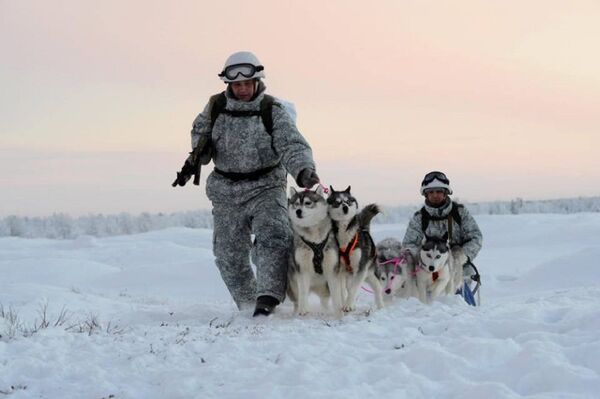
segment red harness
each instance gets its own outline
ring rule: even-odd
[[[351,244],[344,248],[340,248],[340,256],[343,260],[345,264],[346,271],[350,272],[348,273],[353,273],[353,269],[350,263],[350,257],[352,253],[355,249],[358,243],[359,237],[359,233],[357,232]]]

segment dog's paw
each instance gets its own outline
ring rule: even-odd
[[[355,306],[351,305],[346,305],[342,307],[342,311],[346,313],[348,313],[354,311],[356,309]]]

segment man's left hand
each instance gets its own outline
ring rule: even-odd
[[[318,176],[314,170],[307,168],[301,171],[298,176],[297,183],[300,187],[309,189],[316,184],[320,182],[320,180]]]

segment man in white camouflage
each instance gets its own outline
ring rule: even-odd
[[[272,125],[269,133],[259,112],[266,88],[261,79],[265,77],[264,69],[255,55],[249,52],[236,52],[228,58],[222,71],[219,75],[226,85],[224,108],[211,124],[211,101],[194,121],[191,134],[193,148],[204,134],[210,143],[210,150],[203,153],[214,162],[214,169],[207,179],[206,192],[213,205],[214,232],[213,247],[216,264],[229,291],[240,310],[255,307],[254,316],[270,314],[285,297],[288,258],[291,244],[292,234],[287,213],[286,185],[288,172],[300,187],[309,188],[319,182],[310,147],[298,130],[293,119],[276,99],[272,103]],[[250,253],[256,268],[256,277],[250,265]],[[209,160],[204,158],[202,163],[206,164]],[[255,237],[252,243],[251,234]]]
[[[476,272],[468,266],[478,254],[482,246],[482,234],[475,220],[464,206],[451,200],[449,196],[453,194],[448,177],[443,173],[436,170],[425,175],[421,185],[421,193],[425,198],[425,203],[421,210],[415,213],[409,223],[402,243],[403,247],[409,250],[414,257],[418,260],[418,252],[426,233],[429,237],[442,237],[445,233],[449,233],[450,247],[460,246],[469,259],[464,274],[470,276]]]

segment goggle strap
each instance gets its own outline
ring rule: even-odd
[[[257,72],[264,70],[264,67],[261,65],[256,66],[252,64],[235,64],[227,67],[220,73],[217,75],[220,77],[226,77],[230,79],[236,79],[240,74],[245,77],[249,77],[253,75]],[[239,71],[233,76],[229,75],[229,71],[233,70],[235,68],[239,68],[242,67],[249,67],[248,75],[241,71]]]

